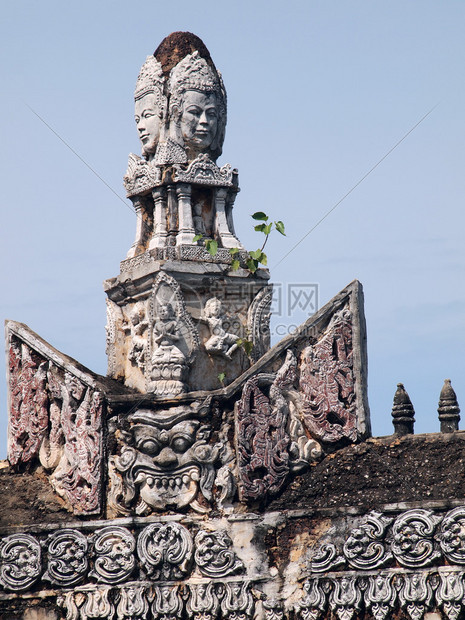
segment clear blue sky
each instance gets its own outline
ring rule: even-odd
[[[165,2],[27,2],[20,0],[3,4],[0,36],[3,95],[0,102],[2,193],[1,220],[1,317],[23,321],[53,345],[99,373],[106,373],[103,279],[116,275],[135,232],[135,215],[29,110],[29,105],[124,199],[122,180],[129,152],[140,153],[133,117],[133,88],[141,64],[169,32],[188,29],[203,38],[224,78],[229,100],[229,116],[222,161],[239,168],[241,191],[236,201],[235,216],[239,237],[250,250],[258,245],[248,215],[259,209],[286,223],[288,237],[270,240],[269,255],[273,281],[280,283],[319,283],[320,306],[356,277],[364,284],[368,335],[370,405],[374,435],[390,434],[392,398],[398,381],[403,381],[416,409],[418,433],[438,430],[437,401],[444,378],[448,377],[465,407],[465,246],[464,242],[465,148],[465,5],[464,1],[396,0],[307,1]],[[437,103],[429,117],[275,270],[272,266]],[[1,457],[6,453],[6,384],[0,381]],[[293,317],[275,317],[274,326],[294,323]]]

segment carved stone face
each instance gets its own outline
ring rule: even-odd
[[[140,140],[142,144],[142,149],[143,155],[150,159],[154,154],[159,141],[161,125],[161,119],[158,107],[156,94],[148,93],[141,98],[135,101],[135,119]]]
[[[181,131],[184,141],[186,147],[194,151],[201,152],[208,150],[217,135],[218,129],[218,107],[216,93],[207,93],[194,90],[188,90],[184,93],[181,117]]]
[[[126,474],[138,488],[140,498],[150,507],[156,510],[162,510],[168,507],[180,508],[189,505],[196,497],[200,488],[205,485],[205,477],[212,468],[217,455],[215,449],[207,444],[205,431],[198,420],[182,419],[178,422],[175,417],[171,422],[158,424],[152,419],[149,424],[142,421],[132,426],[131,431],[133,448],[129,448],[133,455],[133,462]]]

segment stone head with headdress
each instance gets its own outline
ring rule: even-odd
[[[142,154],[149,160],[153,159],[160,137],[166,117],[166,111],[167,103],[164,91],[164,78],[161,65],[154,56],[148,56],[140,71],[137,81],[134,95],[135,103],[135,117],[139,138],[142,144]]]
[[[196,51],[185,56],[172,70],[169,77],[168,88],[170,94],[169,105],[170,137],[175,141],[184,146],[189,161],[193,159],[200,153],[206,153],[215,161],[221,153],[224,139],[226,122],[226,94],[221,75]]]

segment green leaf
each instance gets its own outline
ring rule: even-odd
[[[233,259],[231,265],[231,269],[234,271],[239,269],[240,265],[240,261],[236,259]]]
[[[263,251],[260,257],[259,262],[265,266],[267,266],[267,256]]]
[[[239,252],[239,248],[230,248],[229,251],[230,254],[233,255],[238,253]]]
[[[257,249],[257,250],[249,252],[250,257],[256,260],[260,260],[260,257],[262,253],[262,251],[261,249]]]
[[[217,254],[218,248],[218,244],[216,240],[207,240],[206,243],[206,248],[209,254],[213,257]]]
[[[199,234],[194,236],[193,241],[195,243],[201,240],[203,237],[203,236]]]
[[[275,221],[276,230],[280,233],[285,236],[286,235],[285,230],[284,223],[281,221],[277,221],[276,223]]]
[[[252,216],[253,219],[258,220],[262,220],[266,221],[268,220],[268,216],[263,212],[257,211],[259,212],[255,212]]]
[[[257,270],[258,264],[258,262],[252,259],[249,259],[246,264],[247,264],[248,269],[253,273]]]
[[[226,375],[223,371],[222,373],[219,373],[217,377],[218,377],[219,381],[222,383],[224,383],[224,378],[225,380]]]
[[[245,352],[248,356],[251,354],[253,347],[253,342],[244,338],[245,339],[241,338],[236,341],[237,345],[241,347],[242,347]]]
[[[264,232],[265,228],[266,228],[266,224],[264,223],[257,225],[254,228],[254,230],[260,232]]]
[[[269,235],[272,229],[273,225],[271,222],[270,224],[266,225],[265,226],[263,230],[264,234]]]

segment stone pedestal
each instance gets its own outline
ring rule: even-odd
[[[196,245],[166,248],[174,259],[157,259],[158,251],[150,251],[122,262],[120,275],[104,283],[107,300],[107,337],[108,375],[141,392],[147,391],[167,395],[166,391],[157,389],[152,380],[154,354],[157,349],[157,323],[162,302],[171,304],[180,339],[172,342],[185,356],[185,370],[177,369],[183,375],[178,381],[184,385],[182,391],[179,385],[171,394],[189,391],[218,389],[234,380],[269,348],[269,317],[272,293],[268,281],[268,271],[260,270],[253,274],[245,269],[231,270],[231,255],[222,249],[214,259],[203,248]],[[250,341],[253,347],[249,357],[243,348],[236,344],[239,339]],[[160,282],[164,283],[164,292],[159,292]],[[187,260],[182,257],[190,255],[195,260]],[[225,376],[222,381],[218,378],[223,372]],[[170,353],[165,344],[166,357]]]

